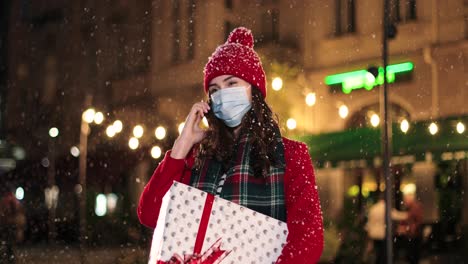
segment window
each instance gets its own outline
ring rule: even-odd
[[[109,70],[112,74],[114,78],[118,79],[125,78],[130,75],[147,71],[149,66],[149,61],[151,41],[148,37],[151,27],[151,15],[147,10],[151,3],[150,0],[138,1],[138,4],[129,6],[123,5],[123,1],[117,2],[113,2],[109,9],[110,11],[106,21],[107,30],[105,44],[99,47],[99,51],[109,55]],[[103,49],[107,47],[110,49]]]
[[[390,21],[394,23],[399,22],[401,21],[400,12],[400,0],[390,0],[389,5]]]
[[[195,46],[195,6],[196,8],[195,0],[191,0],[189,1],[188,12],[189,16],[188,21],[187,31],[188,37],[188,44],[187,59],[190,60],[194,58]]]
[[[233,1],[231,0],[226,0],[224,2],[225,4],[225,8],[231,10],[233,9]]]
[[[416,9],[416,0],[410,0],[406,1],[406,16],[407,20],[415,20],[417,18]]]
[[[390,0],[389,7],[390,14],[390,18],[391,22],[396,23],[406,22],[409,21],[416,20],[417,16],[416,11],[416,0]]]
[[[335,0],[336,6],[336,12],[335,31],[335,35],[339,36],[342,35],[355,32],[355,0]]]
[[[263,14],[262,25],[262,40],[263,42],[267,42],[271,41],[274,42],[278,42],[279,40],[279,10],[274,8],[268,10]]]
[[[96,53],[98,49],[96,38],[94,34],[92,34],[94,25],[90,24],[86,24],[81,26],[81,33],[83,44],[81,54],[82,63],[86,65],[83,70],[84,82],[88,81],[88,84],[91,89],[87,91],[96,92],[96,86],[97,70],[98,72],[97,65],[97,57]],[[123,67],[123,62],[120,56],[117,61],[118,63],[118,67]]]
[[[195,12],[196,8],[196,0],[188,0],[184,1],[178,0],[171,0],[172,6],[171,16],[172,18],[172,32],[171,37],[172,45],[171,43],[172,53],[172,63],[176,63],[181,62],[184,60],[193,60],[195,53],[195,22],[196,16]]]
[[[178,0],[172,0],[172,21],[173,19],[172,34],[172,61],[177,63],[180,59],[180,27],[181,29],[180,20],[180,1]]]
[[[281,1],[277,0],[257,0],[255,1],[257,6],[261,6],[275,4],[277,4]]]
[[[465,39],[468,39],[468,0],[466,0],[464,1],[465,13],[464,19],[465,23]]]
[[[277,9],[273,9],[271,13],[271,18],[272,40],[276,42],[279,41],[279,10]]]

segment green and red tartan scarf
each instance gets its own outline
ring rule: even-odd
[[[252,147],[249,141],[249,134],[247,133],[241,136],[238,143],[234,148],[235,152],[230,167],[224,172],[222,163],[213,159],[205,160],[201,163],[200,169],[193,169],[191,179],[190,185],[208,193],[215,194],[222,175],[226,172],[226,179],[220,195],[220,197],[236,203],[279,220],[286,221],[286,213],[284,192],[284,147],[281,135],[278,128],[274,142],[276,142],[276,151],[277,159],[283,166],[279,167],[270,166],[270,172],[266,177],[254,175],[254,167],[255,161],[252,157]]]

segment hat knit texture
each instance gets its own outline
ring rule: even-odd
[[[259,89],[264,97],[266,97],[266,80],[264,71],[259,57],[253,48],[254,44],[254,39],[250,30],[244,27],[238,27],[231,32],[226,42],[222,45],[218,46],[210,58],[204,69],[204,88],[206,93],[208,93],[209,84],[212,79],[222,75],[232,75],[242,79]]]

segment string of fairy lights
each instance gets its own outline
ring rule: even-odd
[[[146,126],[139,124],[132,127],[132,136],[128,140],[128,147],[132,150],[136,150],[141,146],[140,141],[145,133]],[[83,121],[89,124],[102,125],[105,119],[103,112],[96,111],[94,108],[90,108],[83,112],[82,117]],[[116,120],[109,123],[105,131],[108,138],[113,138],[119,134],[123,131],[124,123],[120,120]],[[165,139],[167,135],[167,128],[159,124],[154,130],[154,137],[160,141]],[[157,145],[153,145],[150,151],[151,156],[155,159],[159,159],[162,155],[163,151],[161,147]],[[59,130],[56,126],[49,129],[49,136],[52,138],[56,138],[59,134]],[[78,146],[72,146],[70,149],[70,154],[75,157],[78,157],[80,154],[80,150]],[[177,127],[179,134],[180,134],[186,122],[180,122]],[[203,126],[208,127],[208,123],[206,119],[207,118],[203,118]]]
[[[145,132],[145,125],[135,125],[132,130],[132,135],[128,141],[128,145],[131,150],[137,150],[140,146],[140,141]],[[95,110],[94,108],[90,108],[82,113],[82,119],[89,124],[93,123],[100,126],[104,121],[105,118],[103,113]],[[123,128],[123,124],[121,120],[116,120],[109,125],[108,125],[105,132],[108,137],[112,138],[122,132]],[[154,130],[154,136],[159,141],[164,140],[167,134],[167,128],[159,124]],[[380,118],[377,113],[370,111],[368,115],[369,122],[372,127],[378,127],[380,124]],[[305,102],[307,106],[311,107],[315,105],[317,101],[316,93],[310,92],[305,95]],[[340,118],[345,119],[349,116],[349,109],[344,103],[338,106],[338,114]],[[161,156],[163,151],[159,145],[153,145],[150,151],[151,156],[155,159],[159,159]],[[272,78],[272,89],[275,91],[280,91],[283,86],[283,80],[279,77]],[[398,122],[401,130],[403,133],[407,133],[411,126],[409,121],[405,118],[401,118]],[[432,122],[427,126],[428,132],[432,135],[436,135],[440,129],[437,122]],[[287,129],[294,130],[297,128],[297,121],[293,118],[289,118],[286,122]],[[458,121],[454,128],[457,133],[462,134],[465,132],[465,125],[462,121]],[[50,137],[54,138],[59,135],[59,129],[53,126],[49,131]],[[78,157],[80,154],[80,149],[76,146],[72,146],[70,152],[74,157]],[[185,124],[186,123],[180,122],[177,127],[179,134],[181,132]],[[203,120],[203,126],[208,127],[208,123],[205,117]]]
[[[368,114],[369,118],[369,122],[372,127],[378,127],[380,124],[380,118],[378,114],[374,112],[370,111]],[[316,94],[310,91],[305,97],[306,105],[310,107],[315,105],[317,100]],[[349,108],[344,104],[340,104],[338,108],[338,114],[340,118],[345,119],[349,116]],[[272,81],[272,88],[274,91],[278,91],[282,89],[283,85],[283,80],[279,77],[275,77]],[[410,122],[405,118],[401,118],[398,122],[403,133],[407,133],[410,128]],[[436,135],[439,131],[439,125],[435,122],[431,122],[427,128],[431,135]],[[297,126],[297,122],[294,118],[290,118],[286,120],[286,125],[289,130],[294,130]],[[460,134],[463,134],[465,131],[465,125],[462,121],[458,121],[455,125],[455,131]],[[374,83],[376,79],[374,79],[369,82]]]

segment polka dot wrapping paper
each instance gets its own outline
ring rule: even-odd
[[[275,263],[285,244],[288,231],[285,223],[247,208],[183,184],[175,181],[164,197],[156,227],[154,231],[149,263],[159,264],[169,260],[176,254],[180,256],[193,256],[194,252],[206,257],[210,254],[214,255],[213,251],[218,250],[217,259],[211,263],[233,264],[242,263],[252,264]]]

